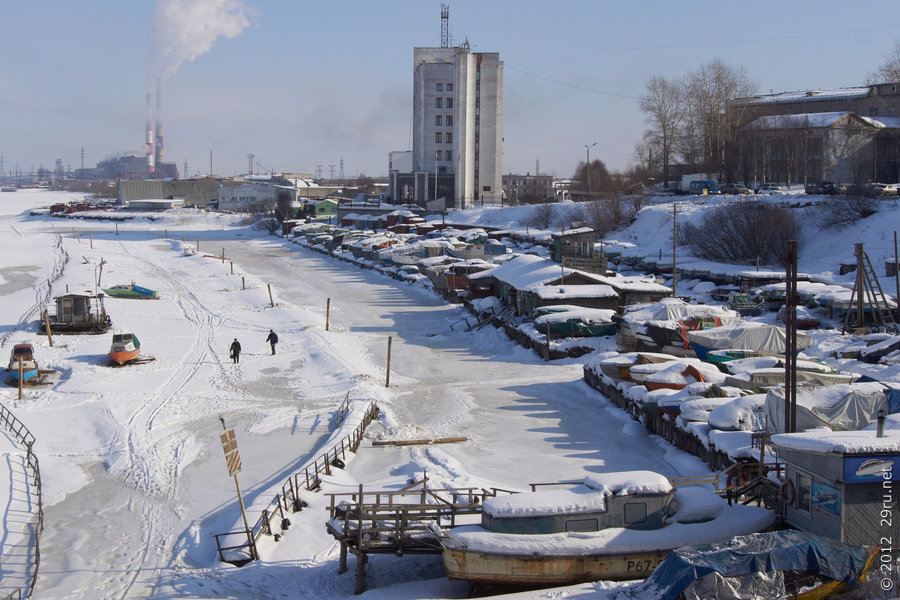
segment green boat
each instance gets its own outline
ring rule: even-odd
[[[103,291],[108,295],[112,297],[144,299],[158,299],[158,292],[136,285],[132,282],[131,284],[116,285],[109,288],[104,288]]]
[[[549,328],[549,335],[553,337],[594,337],[615,335],[617,330],[617,323],[611,320],[616,311],[605,309],[594,309],[568,305],[539,307],[536,312],[540,315],[534,319],[534,326],[538,332],[547,334]]]

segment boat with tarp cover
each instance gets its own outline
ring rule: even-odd
[[[139,286],[133,282],[130,284],[122,284],[102,289],[106,294],[113,297],[123,298],[146,299],[158,299],[158,293],[151,289]]]
[[[833,539],[798,531],[774,531],[741,536],[725,543],[687,546],[672,551],[652,574],[642,582],[614,596],[617,600],[644,598],[663,600],[719,600],[738,598],[745,600],[768,600],[772,598],[790,598],[802,600],[814,600],[849,591],[859,587],[871,570],[880,547],[853,546]]]

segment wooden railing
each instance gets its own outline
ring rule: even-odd
[[[366,427],[378,416],[378,407],[373,401],[367,408],[359,425],[351,432],[320,456],[316,458],[301,471],[291,475],[282,487],[281,493],[276,495],[264,509],[249,533],[243,530],[215,535],[220,561],[241,564],[258,559],[256,544],[263,535],[278,535],[288,527],[286,512],[296,512],[301,510],[305,504],[300,496],[301,489],[312,491],[318,490],[321,486],[323,475],[330,475],[333,468],[343,468],[349,452],[356,452],[363,438]],[[337,411],[336,419],[342,422],[349,410],[349,394]],[[277,519],[278,528],[273,528],[272,522]],[[225,554],[234,554],[233,559],[227,559]],[[241,542],[231,542],[236,539]]]
[[[34,436],[21,421],[10,412],[8,408],[0,403],[0,425],[4,426],[26,449],[26,469],[30,472],[37,502],[37,521],[34,534],[34,566],[28,593],[25,597],[30,597],[36,584],[40,563],[40,535],[43,530],[42,488],[38,457],[33,453]],[[21,590],[16,590],[7,597],[21,598]]]

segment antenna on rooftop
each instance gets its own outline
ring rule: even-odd
[[[441,48],[449,48],[449,5],[441,3]]]

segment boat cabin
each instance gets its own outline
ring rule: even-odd
[[[649,530],[662,528],[674,494],[674,488],[666,477],[650,471],[635,471],[597,475],[585,478],[581,484],[565,490],[543,489],[539,491],[489,498],[484,501],[482,516],[482,528],[499,533],[522,534],[545,534],[567,532],[587,532],[613,528],[623,528]]]
[[[80,294],[67,294],[55,298],[56,314],[48,316],[51,332],[56,333],[104,333],[110,328],[110,321],[101,298],[97,296]],[[46,321],[42,318],[40,328],[42,332],[46,332]]]
[[[11,362],[17,361],[21,358],[22,361],[33,361],[33,344],[23,343],[21,344],[16,344],[13,348],[11,354]]]

